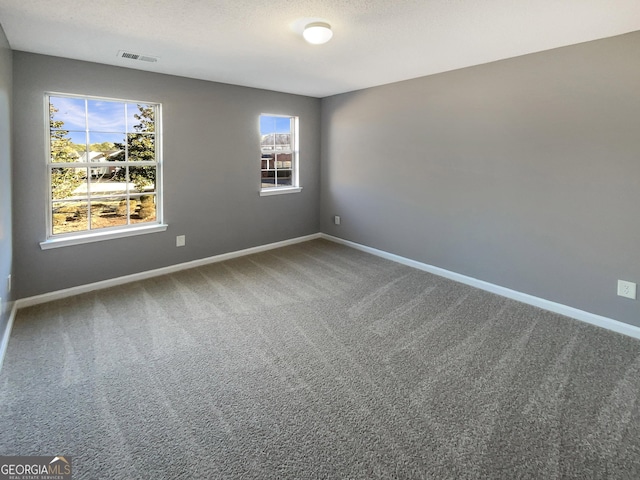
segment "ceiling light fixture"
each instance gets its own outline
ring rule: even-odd
[[[309,43],[314,44],[323,44],[327,42],[332,38],[333,34],[331,27],[328,23],[322,22],[313,22],[306,25],[303,32],[303,36],[305,40]]]

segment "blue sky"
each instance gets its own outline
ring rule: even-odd
[[[103,143],[101,142],[125,143],[125,132],[135,132],[133,126],[139,123],[133,116],[140,111],[135,103],[124,104],[120,102],[92,99],[87,100],[76,98],[51,96],[50,101],[53,106],[58,109],[53,118],[64,122],[62,129],[69,131],[68,137],[75,143],[83,144]],[[260,135],[271,133],[290,133],[290,117],[260,115]],[[86,139],[87,121],[90,134],[90,139]]]
[[[88,99],[85,104],[84,99],[50,96],[50,102],[58,111],[53,115],[53,120],[60,120],[64,122],[62,129],[69,131],[69,136],[74,143],[87,143],[86,135],[87,123],[91,135],[88,143],[116,142],[123,143],[125,139],[125,131],[134,132],[134,125],[140,123],[133,117],[139,110],[136,103],[125,104],[121,102]]]
[[[260,115],[260,134],[263,135],[271,133],[290,133],[290,117],[280,117],[276,116]]]

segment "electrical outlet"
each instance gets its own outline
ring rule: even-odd
[[[618,284],[617,293],[618,295],[623,297],[632,299],[636,299],[636,283],[622,280],[618,280]]]
[[[340,216],[336,215],[335,217],[334,215],[334,223],[335,225],[339,225],[341,224],[341,220]]]
[[[176,245],[177,247],[181,247],[186,245],[186,236],[184,235],[178,235],[176,238]]]

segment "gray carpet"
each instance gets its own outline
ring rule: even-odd
[[[0,455],[71,455],[76,479],[377,479],[529,479],[640,479],[640,342],[332,243],[319,240],[20,310],[16,320],[0,381]]]

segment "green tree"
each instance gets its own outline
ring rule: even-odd
[[[143,161],[155,161],[156,157],[155,152],[155,129],[154,108],[149,106],[138,104],[137,106],[139,111],[133,117],[140,122],[134,126],[135,133],[131,133],[127,134],[127,146],[128,158],[130,162]],[[133,182],[139,192],[144,191],[145,187],[155,185],[156,177],[156,166],[134,166],[129,162],[129,181]],[[125,152],[125,145],[120,143],[115,143],[114,148],[123,151],[109,159],[111,160],[124,160]],[[126,181],[126,169],[120,169],[113,177],[120,180]]]
[[[76,161],[78,156],[75,146],[67,136],[70,132],[62,129],[65,123],[61,120],[55,120],[54,115],[58,111],[52,103],[49,107],[50,114],[51,161],[54,163],[68,163]],[[69,198],[75,190],[79,186],[84,182],[85,176],[82,171],[74,168],[53,168],[51,172],[52,198],[57,199]]]
[[[90,151],[99,152],[106,152],[111,151],[116,149],[114,143],[105,141],[106,142],[90,144],[89,147]]]

